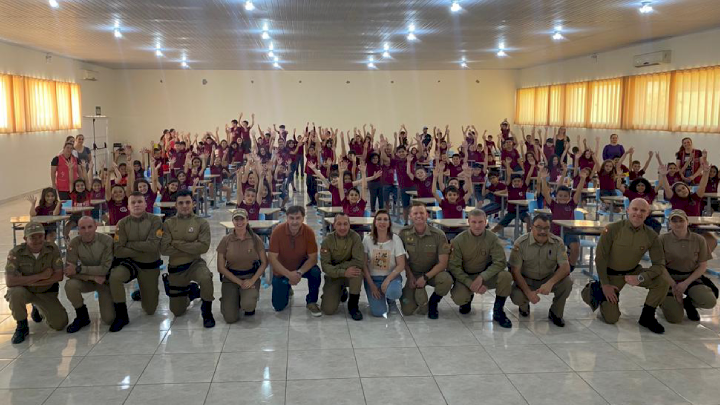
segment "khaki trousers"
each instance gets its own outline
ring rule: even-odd
[[[427,293],[425,288],[418,289],[410,287],[407,280],[402,290],[401,301],[401,311],[403,315],[410,315],[414,313],[417,308],[427,305],[428,301]],[[434,293],[440,296],[444,296],[448,294],[453,284],[452,276],[447,271],[442,271],[427,282],[427,285],[434,287]],[[424,273],[418,273],[412,272],[416,279],[421,278]]]
[[[553,297],[553,301],[550,309],[555,316],[559,318],[563,318],[566,301],[572,290],[573,283],[570,277],[568,275],[554,285],[552,291]],[[513,303],[521,307],[526,307],[529,303],[529,299],[517,285],[518,284],[513,284],[512,292],[510,296]],[[552,275],[540,280],[536,280],[524,277],[525,280],[531,290],[535,290],[539,288],[552,277]]]
[[[512,283],[512,275],[506,271],[501,271],[495,276],[483,282],[484,285],[489,289],[496,289],[496,296],[505,297],[511,295]],[[474,294],[466,285],[456,281],[451,291],[451,297],[456,305],[464,305],[470,302]],[[480,276],[481,272],[473,276],[473,281]]]
[[[99,307],[102,321],[106,324],[111,324],[115,318],[115,311],[109,285],[107,283],[99,284],[93,281],[83,280],[75,278],[70,278],[66,280],[64,288],[68,299],[76,310],[84,305],[83,293],[98,292]]]
[[[30,291],[27,287],[20,286],[18,287],[8,287],[5,297],[9,303],[13,318],[17,321],[22,321],[27,319],[27,304],[32,304],[36,306],[50,327],[55,330],[62,330],[68,325],[68,315],[58,298],[58,291],[51,291],[38,293]]]
[[[158,303],[159,294],[158,281],[160,273],[160,269],[139,269],[137,277],[141,295],[141,305],[146,314],[151,315],[155,313]],[[127,267],[120,265],[111,270],[109,278],[109,283],[113,301],[115,303],[126,303],[126,297],[125,284],[132,280],[132,273]]]
[[[349,279],[345,277],[333,278],[325,276],[324,280],[323,291],[321,298],[321,310],[328,315],[332,315],[336,313],[340,304],[342,289],[345,288],[349,288],[349,294],[359,295],[361,291],[363,280],[363,275]]]
[[[250,312],[255,311],[259,295],[260,280],[259,279],[251,289],[243,289],[237,284],[231,281],[223,281],[221,285],[221,312],[224,318],[225,322],[230,324],[236,322],[239,318],[240,307],[244,312]]]
[[[191,282],[195,282],[199,284],[201,297],[203,301],[214,301],[214,290],[212,278],[212,274],[208,268],[204,260],[197,260],[187,269],[183,271],[175,273],[168,273],[168,281],[171,287],[185,287],[189,286]],[[189,298],[186,296],[169,297],[170,310],[176,316],[180,316],[185,313],[189,304]]]

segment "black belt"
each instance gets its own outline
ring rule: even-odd
[[[260,261],[258,261],[260,260],[254,261],[252,268],[247,270],[236,270],[228,268],[226,269],[235,276],[241,277],[242,276],[253,275],[256,273],[260,266]],[[222,282],[224,278],[222,274],[220,275],[220,279]]]
[[[609,268],[607,268],[606,272],[608,276],[621,276],[626,275],[636,270],[637,267],[634,268],[629,270],[617,270]]]
[[[704,274],[691,283],[686,291],[692,287],[698,285],[704,285],[710,288],[716,299],[720,296],[720,291],[714,283],[708,278]],[[683,272],[676,270],[666,268],[670,275],[689,275],[693,272]],[[672,295],[671,290],[667,295]]]
[[[195,261],[192,261],[192,262],[180,265],[174,266],[168,266],[168,273],[172,274],[181,272],[186,270],[190,268]]]
[[[130,280],[137,278],[138,272],[142,269],[157,269],[163,264],[162,260],[158,260],[150,263],[146,263],[138,262],[130,258],[114,258],[111,269],[120,266],[127,268],[130,272]]]

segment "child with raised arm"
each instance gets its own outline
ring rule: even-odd
[[[351,217],[364,217],[367,203],[367,177],[367,168],[364,162],[360,162],[360,172],[362,176],[360,183],[360,188],[352,187],[346,195],[343,187],[338,188],[339,193],[343,210],[344,213]]]
[[[546,180],[548,173],[547,168],[542,168],[540,173],[541,181],[541,192],[548,207],[551,211],[553,220],[574,220],[574,211],[580,203],[583,188],[587,179],[587,171],[581,171],[581,181],[579,185],[573,193],[570,188],[563,186],[557,187],[554,199],[550,187]],[[572,272],[579,256],[580,251],[579,238],[577,235],[573,235],[565,234],[563,238],[564,244],[570,249],[569,261]],[[561,230],[558,225],[552,224],[552,232],[557,236],[561,236]]]
[[[525,175],[524,182],[522,176],[518,175],[506,176],[511,180],[506,180],[507,193],[508,197],[507,212],[506,214],[497,225],[493,228],[493,232],[499,233],[515,219],[517,215],[517,208],[511,201],[525,200],[528,187],[531,181],[532,170],[530,170]],[[530,218],[526,207],[519,207],[519,212],[520,220],[525,222],[527,227],[530,228]],[[510,163],[506,161],[506,167],[507,173],[511,173]]]

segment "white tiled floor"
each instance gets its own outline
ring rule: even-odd
[[[15,326],[5,301],[0,299],[0,404],[204,404],[370,404],[375,405],[548,404],[720,404],[720,309],[702,311],[702,322],[667,325],[666,335],[656,336],[636,324],[644,297],[644,290],[626,288],[621,301],[623,316],[617,325],[607,325],[596,319],[578,295],[587,278],[581,274],[573,274],[574,288],[566,308],[567,328],[560,329],[547,322],[548,298],[532,309],[531,317],[518,320],[518,309],[508,302],[507,311],[514,323],[508,331],[490,322],[493,296],[477,297],[471,315],[461,316],[448,298],[441,303],[441,319],[434,321],[418,316],[404,318],[395,312],[387,320],[369,317],[363,292],[361,303],[366,318],[358,323],[347,317],[344,309],[334,317],[310,318],[304,307],[305,282],[295,293],[292,307],[275,314],[270,305],[270,289],[262,290],[257,316],[228,326],[222,320],[217,299],[214,304],[217,327],[203,330],[197,303],[181,318],[173,319],[164,296],[154,317],[143,315],[138,302],[129,307],[131,322],[121,333],[108,334],[106,326],[100,324],[94,295],[86,295],[94,324],[75,335],[51,331],[42,324],[31,324],[32,335],[24,344],[11,345],[9,341]],[[27,212],[24,200],[0,205],[5,230],[0,232],[0,263],[4,268],[6,252],[13,246],[7,218]],[[213,249],[205,256],[211,269],[215,268],[214,248],[224,233],[218,222],[230,216],[225,209],[212,212]],[[318,216],[311,210],[306,221],[318,230]],[[75,315],[62,292],[62,300],[73,319]],[[0,276],[0,293],[4,293],[4,282]],[[720,267],[714,260],[710,268]]]

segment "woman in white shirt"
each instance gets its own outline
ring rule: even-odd
[[[365,290],[372,315],[378,317],[386,317],[388,312],[388,304],[396,305],[394,301],[400,298],[402,293],[402,278],[400,274],[404,271],[406,254],[403,243],[399,236],[392,233],[391,228],[391,220],[387,210],[379,209],[375,215],[371,233],[365,236],[363,243],[366,260],[366,264],[364,268]]]

